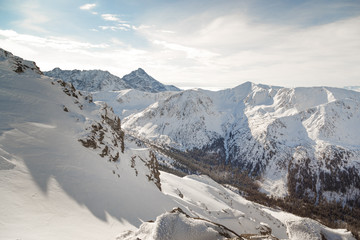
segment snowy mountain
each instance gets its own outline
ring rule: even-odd
[[[214,92],[199,89],[179,92],[152,102],[143,110],[128,116],[123,120],[125,129],[132,134],[146,140],[157,143],[158,146],[167,146],[188,153],[199,154],[198,160],[204,162],[216,159],[217,164],[229,163],[254,175],[260,175],[263,179],[261,183],[263,191],[269,194],[282,197],[288,195],[309,199],[316,202],[322,199],[340,201],[359,204],[360,190],[360,114],[360,93],[341,89],[324,87],[298,88],[293,89],[260,85],[248,82],[232,89]],[[116,111],[125,111],[129,106],[118,101],[112,105]],[[132,104],[137,104],[133,99]]]
[[[181,178],[168,173],[158,171],[155,152],[124,132],[119,118],[106,103],[94,103],[91,96],[87,96],[74,88],[72,84],[42,75],[35,63],[24,60],[0,49],[0,201],[0,239],[7,239],[139,239],[229,239],[235,237],[239,239],[327,239],[354,239],[351,233],[342,229],[330,229],[313,220],[299,217],[245,200],[234,187],[220,185],[205,175],[192,175]]]
[[[66,82],[72,83],[77,90],[89,92],[106,91],[115,91],[127,89],[134,89],[147,92],[179,91],[179,89],[174,86],[170,85],[165,85],[159,82],[147,74],[144,70],[140,68],[121,78],[113,75],[107,71],[97,70],[62,70],[59,68],[55,68],[51,71],[44,72],[45,75],[51,77],[61,79]]]
[[[62,70],[59,68],[54,68],[52,71],[44,72],[45,75],[51,77],[61,79],[66,82],[70,83],[78,90],[90,92],[101,91],[107,91],[124,89],[131,88],[128,84],[120,78],[111,74],[107,71],[97,70]]]

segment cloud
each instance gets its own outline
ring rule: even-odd
[[[126,21],[120,19],[118,15],[114,14],[102,14],[101,17],[106,21],[114,22],[115,25],[107,25],[99,26],[100,29],[105,30],[110,30],[115,31],[119,30],[126,31],[137,29],[135,28],[137,27],[133,26]]]
[[[203,85],[214,85],[219,84],[219,78],[223,87],[231,87],[248,80],[261,83],[288,86],[305,86],[320,85],[339,86],[355,84],[360,80],[360,29],[360,17],[348,18],[328,23],[309,26],[304,26],[255,21],[250,17],[239,12],[235,12],[219,16],[211,13],[191,16],[175,23],[152,23],[148,18],[148,28],[138,28],[137,31],[155,45],[160,53],[169,58],[169,62],[163,61],[164,66],[170,63],[186,65],[182,60],[191,58],[198,61],[192,61],[193,66],[187,70],[193,82],[206,80]],[[169,29],[176,34],[169,34],[160,29]],[[168,78],[170,74],[160,74]],[[183,52],[182,56],[179,52]]]
[[[90,10],[96,7],[96,4],[94,3],[90,3],[80,6],[80,9],[83,10]]]
[[[10,41],[16,44],[23,44],[29,47],[40,47],[46,49],[47,47],[59,50],[72,51],[78,51],[84,49],[103,49],[109,46],[106,44],[93,44],[86,42],[75,41],[70,39],[55,37],[39,37],[31,35],[24,34],[20,34],[12,30],[0,30],[0,37],[6,41]]]
[[[122,21],[119,17],[118,15],[114,14],[102,14],[101,16],[104,20],[109,21],[121,22],[125,22],[127,21]]]
[[[128,31],[130,30],[130,28],[126,26],[128,25],[123,26],[125,25],[117,24],[119,25],[111,26],[100,26],[98,27],[102,30],[110,30],[115,31],[119,30]]]

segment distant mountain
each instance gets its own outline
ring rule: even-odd
[[[83,91],[91,92],[104,91],[115,91],[127,89],[134,89],[147,92],[179,91],[181,90],[176,87],[171,85],[165,85],[159,82],[147,74],[144,70],[140,68],[121,78],[111,74],[107,71],[97,70],[62,70],[59,68],[55,68],[51,71],[44,72],[45,75],[51,77],[61,79],[65,81],[73,84],[76,89]]]
[[[261,184],[264,192],[277,196],[290,196],[309,199],[315,202],[325,199],[329,201],[342,201],[351,204],[360,204],[360,125],[360,93],[343,89],[323,87],[295,88],[285,88],[254,84],[249,82],[234,88],[216,92],[201,90],[190,90],[174,93],[161,99],[150,101],[148,108],[143,106],[136,112],[123,119],[123,125],[127,132],[161,146],[165,146],[178,150],[199,161],[214,165],[228,164],[249,172],[252,176],[261,176]],[[113,102],[113,108],[125,111],[143,100],[132,97],[131,105],[123,101]],[[118,99],[127,99],[120,95]]]
[[[97,70],[62,70],[59,68],[54,68],[52,71],[44,72],[44,75],[55,78],[63,80],[63,81],[71,83],[78,90],[90,92],[101,91],[106,91],[126,89],[131,87],[127,83],[120,78],[111,74],[107,71]]]

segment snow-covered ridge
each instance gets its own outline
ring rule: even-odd
[[[32,61],[28,61],[16,56],[15,56],[11,53],[1,48],[0,49],[0,62],[1,60],[3,66],[7,66],[10,69],[17,73],[32,72],[36,73],[37,74],[42,74],[42,73],[36,63]]]
[[[181,90],[171,85],[165,85],[159,82],[147,74],[144,70],[140,68],[126,75],[122,78],[113,75],[107,71],[97,70],[62,70],[59,68],[55,68],[52,70],[43,73],[47,76],[61,79],[65,81],[73,84],[76,89],[89,92],[106,91],[115,91],[127,89],[134,89],[142,91],[149,92],[177,91]]]

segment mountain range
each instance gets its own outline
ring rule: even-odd
[[[72,83],[75,88],[82,91],[92,92],[101,91],[114,91],[128,89],[136,89],[142,91],[151,92],[155,93],[165,91],[180,91],[180,89],[172,85],[165,85],[156,80],[147,74],[143,69],[139,68],[131,73],[126,75],[121,78],[111,74],[107,71],[97,70],[62,70],[59,68],[54,68],[53,70],[44,72],[44,75],[56,78],[61,79],[66,82]]]
[[[101,91],[93,94],[95,99],[107,102],[123,120],[123,128],[132,135],[156,145],[177,150],[192,156],[197,155],[196,160],[213,165],[227,164],[261,178],[260,185],[263,192],[278,197],[290,196],[304,198],[315,203],[323,200],[330,201],[339,201],[356,205],[360,203],[360,137],[360,117],[359,113],[360,103],[360,93],[344,89],[325,87],[287,88],[263,85],[246,82],[234,88],[215,92],[199,89],[176,92],[167,92],[153,93],[140,91],[133,89],[114,92]],[[178,163],[171,158],[163,163],[172,168]]]
[[[175,167],[175,160],[163,154],[158,148],[170,146],[182,151],[200,150],[206,155],[216,154],[225,156],[221,161],[234,164],[238,161],[231,141],[242,140],[241,129],[248,118],[250,130],[260,144],[267,143],[268,138],[260,138],[261,134],[267,134],[271,136],[291,133],[290,123],[294,117],[301,122],[325,112],[334,116],[333,125],[338,124],[336,116],[342,119],[344,126],[357,123],[356,103],[358,95],[352,92],[349,99],[338,100],[343,95],[336,89],[329,89],[337,100],[305,109],[316,109],[309,112],[310,117],[302,120],[299,102],[288,100],[281,111],[278,106],[284,89],[247,83],[236,88],[218,92],[199,90],[152,93],[135,90],[119,90],[92,96],[76,89],[72,83],[43,75],[34,62],[24,60],[0,48],[0,206],[0,239],[197,239],[355,239],[351,232],[344,229],[331,229],[314,220],[296,216],[278,209],[265,206],[246,200],[235,186],[219,184],[207,176],[196,174],[180,177],[159,170],[159,163]],[[269,127],[259,129],[264,120],[252,124],[252,119],[273,107],[265,121],[270,122],[272,116],[288,127],[273,128]],[[356,152],[357,146],[349,140],[342,143],[341,147]],[[96,101],[96,96],[109,97],[117,97],[108,103]],[[248,168],[254,173],[267,172],[266,168]],[[353,137],[352,132],[345,132],[338,141]],[[293,144],[303,141],[292,134]],[[310,138],[324,133],[307,130],[313,134]],[[352,154],[347,161],[357,163]],[[343,116],[332,113],[342,109]],[[281,114],[290,118],[289,122],[281,118]],[[167,124],[177,124],[171,131]],[[349,163],[338,162],[345,169]],[[196,130],[200,134],[192,134],[192,126]],[[126,116],[122,121],[117,113]],[[332,143],[336,141],[324,134]],[[190,136],[181,135],[181,130]],[[223,141],[218,140],[226,133]],[[332,127],[336,134],[338,128]],[[233,115],[226,116],[230,111]],[[149,120],[146,127],[145,119]],[[254,94],[255,88],[259,94]]]

